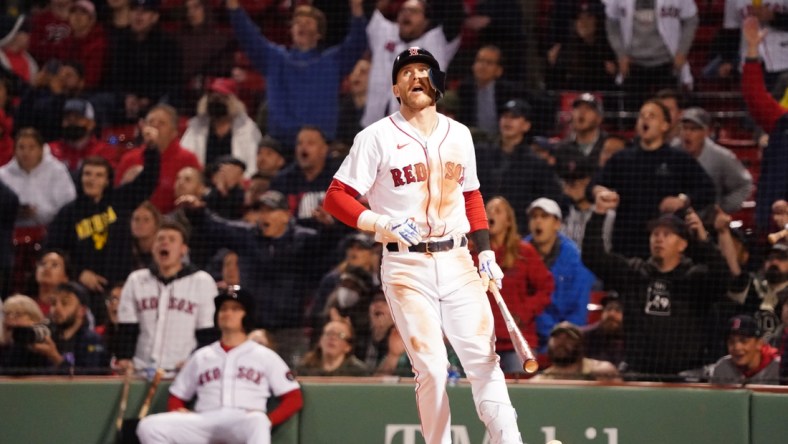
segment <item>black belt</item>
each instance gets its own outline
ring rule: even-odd
[[[456,245],[454,239],[450,239],[442,241],[424,242],[408,247],[408,252],[429,253],[447,251],[457,247],[462,247],[467,245],[467,239],[464,235],[458,246]],[[386,249],[391,252],[399,252],[399,247],[398,243],[386,243]]]

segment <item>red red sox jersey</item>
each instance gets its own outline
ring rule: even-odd
[[[135,368],[145,368],[154,367],[169,370],[176,368],[176,364],[183,363],[197,346],[195,330],[212,327],[215,309],[213,299],[218,293],[217,285],[210,275],[203,271],[197,271],[177,278],[165,284],[161,281],[148,269],[141,269],[130,274],[122,290],[119,306],[118,317],[120,323],[138,323],[140,331],[137,341],[134,362]]]
[[[227,351],[223,349],[218,341],[197,350],[180,371],[170,388],[170,393],[183,400],[189,400],[197,395],[195,411],[202,412],[225,408],[236,408],[248,410],[266,411],[267,400],[271,394],[278,397],[300,387],[289,368],[277,353],[251,340],[245,342]]]
[[[783,31],[767,26],[768,31],[759,47],[759,52],[764,62],[767,71],[772,72],[782,71],[788,69],[788,32]],[[740,29],[745,18],[752,15],[753,0],[725,0],[724,29]],[[784,14],[788,13],[788,0],[762,0],[761,5],[775,12]],[[741,57],[745,56],[746,46],[742,38]]]
[[[467,233],[471,229],[466,214],[463,192],[479,189],[475,153],[470,132],[466,126],[439,113],[437,127],[426,140],[398,112],[367,127],[356,136],[353,146],[334,177],[369,198],[372,212],[389,215],[393,218],[413,217],[423,238],[446,238]],[[378,234],[377,241],[383,241]]]

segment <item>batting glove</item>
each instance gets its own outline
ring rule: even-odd
[[[381,216],[375,223],[376,232],[382,233],[386,237],[393,238],[400,242],[410,246],[415,245],[421,242],[422,238],[418,231],[418,228],[413,220],[405,218],[391,219],[387,216]]]
[[[382,236],[384,241],[393,242],[400,242],[409,246],[420,243],[422,239],[417,226],[413,220],[406,218],[393,219],[388,216],[375,213],[369,210],[366,210],[359,216],[357,224],[361,229],[378,233]]]
[[[479,273],[482,279],[483,287],[486,291],[489,287],[490,281],[494,280],[498,288],[502,288],[502,279],[504,275],[502,270],[496,262],[495,255],[492,250],[484,250],[478,254],[479,266]]]

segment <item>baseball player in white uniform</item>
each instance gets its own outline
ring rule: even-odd
[[[774,20],[777,15],[783,16],[780,21],[784,22],[785,17],[788,13],[788,0],[726,0],[723,27],[727,29],[741,29],[744,19],[750,16],[756,16],[762,22],[769,17]],[[788,32],[784,29],[767,25],[764,26],[767,31],[759,47],[759,52],[763,61],[766,71],[771,73],[784,71],[788,70]],[[742,36],[740,53],[743,61],[746,57],[746,44]]]
[[[199,345],[205,345],[215,339],[213,327],[214,306],[212,301],[218,291],[215,281],[209,274],[183,262],[188,252],[185,229],[177,222],[165,221],[157,232],[152,249],[154,264],[151,268],[138,270],[130,274],[122,289],[118,311],[119,332],[114,338],[116,354],[122,367],[132,366],[139,370],[162,368],[171,375]],[[133,363],[128,360],[133,357]]]
[[[303,404],[301,390],[292,373],[284,362],[274,351],[249,339],[248,334],[253,328],[253,302],[250,294],[236,286],[232,286],[215,298],[217,324],[222,334],[220,340],[197,350],[180,371],[170,388],[169,412],[148,416],[138,425],[137,434],[142,444],[157,443],[225,443],[269,444],[271,427],[285,421],[300,410]],[[266,408],[270,393],[280,398],[280,404],[269,413]],[[193,413],[184,407],[196,394],[197,398]]]
[[[435,58],[423,48],[412,47],[400,53],[392,66],[393,93],[400,102],[400,111],[378,121],[359,133],[349,154],[335,175],[324,202],[324,208],[336,218],[351,226],[376,233],[376,239],[384,244],[381,278],[388,303],[416,375],[417,403],[426,444],[451,444],[450,413],[446,388],[448,361],[443,338],[444,333],[459,357],[470,382],[478,415],[486,426],[493,444],[521,443],[521,437],[494,347],[493,317],[485,291],[491,279],[500,284],[503,274],[490,247],[487,219],[477,177],[474,148],[469,130],[464,125],[437,113],[435,103],[443,93],[445,76]],[[479,271],[475,268],[467,246],[469,237],[479,251]],[[355,198],[366,194],[371,209],[366,209]]]

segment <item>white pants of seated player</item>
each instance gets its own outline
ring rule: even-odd
[[[266,414],[262,412],[228,408],[199,413],[189,412],[171,412],[152,415],[141,420],[137,429],[137,435],[142,444],[177,443],[187,444],[210,443],[218,443],[231,444],[237,443],[254,444],[270,444],[271,423]]]
[[[471,384],[474,402],[480,418],[486,426],[493,444],[513,444],[522,443],[516,421],[516,414],[512,406],[494,348],[493,318],[490,305],[481,284],[481,280],[467,248],[458,248],[448,251],[430,254],[384,251],[381,273],[384,291],[398,329],[416,374],[416,397],[424,437],[427,444],[451,444],[449,403],[446,388],[448,361],[443,337],[444,333],[460,359],[467,377]]]

